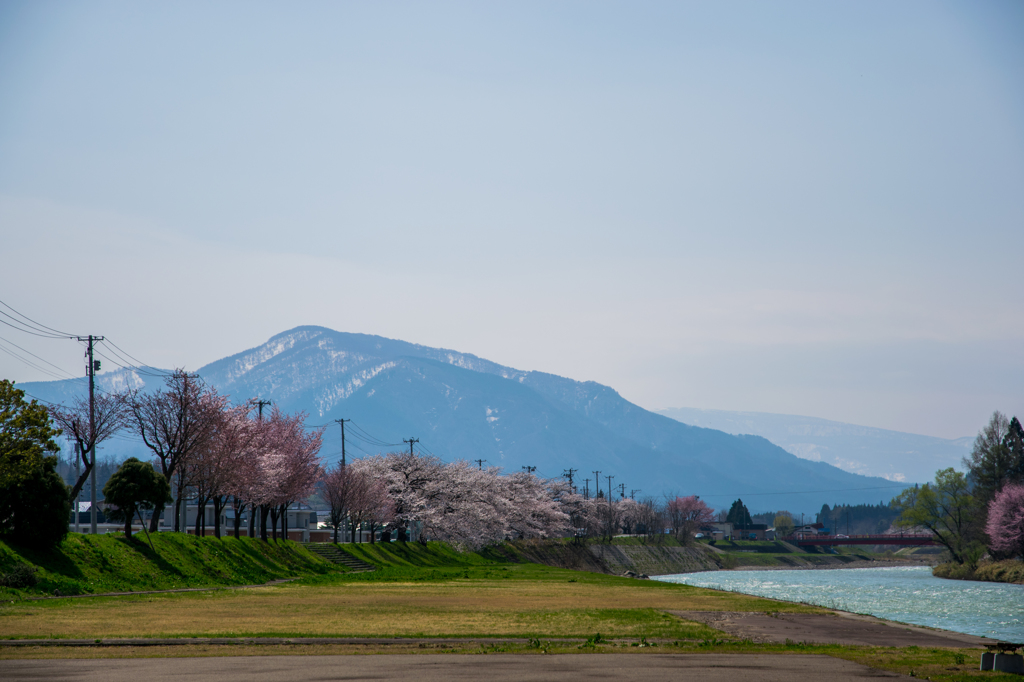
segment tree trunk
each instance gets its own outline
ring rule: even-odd
[[[261,540],[265,542],[268,540],[267,527],[267,521],[270,509],[265,505],[261,505],[259,509],[260,517],[260,534]]]
[[[157,532],[160,516],[165,511],[165,506],[163,502],[160,502],[154,509],[149,525],[149,533]]]
[[[287,515],[288,503],[282,505],[282,510],[281,514],[282,520],[282,540],[288,540],[288,530]]]
[[[401,543],[407,542],[408,536],[407,528],[403,525],[398,527],[397,532],[397,541]]]
[[[125,516],[126,520],[125,525],[125,535],[126,539],[130,539],[132,531],[131,527],[132,523],[133,515],[126,513]]]
[[[215,515],[215,522],[214,526],[215,532],[215,537],[219,540],[221,537],[221,525],[220,521],[221,515],[221,511],[223,507],[223,497],[219,495],[215,495],[213,498]]]
[[[194,533],[197,538],[202,536],[200,531],[203,521],[205,521],[205,500],[197,496],[197,513],[195,522]]]
[[[233,505],[234,513],[233,526],[235,540],[240,538],[241,514],[242,509],[239,504],[239,500],[237,496],[233,496]]]

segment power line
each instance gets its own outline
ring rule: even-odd
[[[108,339],[103,342],[108,345],[113,346],[113,348],[121,352],[125,357],[129,358],[135,362],[139,366],[147,367],[164,373],[165,374],[171,374],[163,370],[158,370],[158,369],[144,363],[125,351]]]
[[[81,377],[76,377],[71,373],[59,367],[39,356],[11,341],[3,337],[0,337],[0,341],[3,341],[16,348],[34,357],[57,370],[67,375],[68,378],[77,379],[81,379]]]
[[[18,326],[0,318],[0,322],[19,331],[43,338],[58,339],[72,338],[46,333],[40,333],[29,328],[21,323],[14,317],[0,311],[0,315],[4,315],[15,322],[19,322],[23,326]]]
[[[130,369],[140,374],[157,378],[165,378],[172,373],[139,363],[138,365],[129,360],[130,356],[126,357],[117,351],[117,347],[103,341],[107,346],[109,351],[125,364],[123,364],[105,355],[103,357],[125,369]]]
[[[110,357],[102,353],[98,350],[94,350],[95,353],[109,362],[124,370],[133,372],[140,375],[156,378],[163,378],[167,376],[166,374],[157,374],[146,370],[142,368],[131,365],[125,365]]]
[[[4,301],[0,300],[0,304],[7,308],[36,327],[58,335],[62,337],[73,337],[75,335],[57,330],[37,322],[16,310]],[[17,319],[12,317],[11,319]]]
[[[50,377],[59,380],[67,380],[67,377],[61,376],[42,367],[20,356],[14,352],[0,345],[0,350],[30,367],[45,374]]]

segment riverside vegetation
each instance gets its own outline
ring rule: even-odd
[[[507,652],[530,654],[595,652],[618,653],[760,653],[828,655],[890,671],[943,682],[981,677],[987,680],[1017,679],[976,670],[978,649],[752,643],[668,614],[665,610],[827,613],[825,609],[706,589],[578,571],[524,562],[531,548],[522,542],[461,553],[442,543],[346,544],[337,547],[378,567],[370,573],[351,572],[320,559],[300,545],[158,534],[153,541],[170,568],[165,580],[151,574],[158,565],[148,544],[111,535],[93,538],[73,536],[46,556],[3,545],[0,571],[31,564],[42,576],[35,587],[3,591],[0,606],[0,637],[7,638],[290,637],[385,637],[452,638],[433,644],[419,640],[389,645],[193,645],[100,648],[64,647],[0,647],[0,658],[55,658],[364,653],[378,651],[417,653],[444,652],[478,653]],[[166,587],[254,583],[290,574],[292,582],[248,590],[193,592],[65,599],[27,600],[64,576],[79,574],[87,590]]]

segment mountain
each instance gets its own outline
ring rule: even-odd
[[[657,413],[691,425],[720,430],[732,434],[751,434],[761,436],[791,453],[805,459],[826,462],[849,472],[873,476],[880,476],[893,481],[924,482],[932,480],[938,469],[961,466],[961,459],[969,454],[974,438],[946,439],[850,424],[809,417],[752,412],[736,412],[690,408],[670,408]]]
[[[571,467],[581,490],[586,478],[594,491],[594,470],[601,471],[600,489],[625,483],[625,493],[639,489],[639,495],[697,494],[720,510],[741,496],[752,510],[786,509],[815,512],[824,501],[873,502],[890,499],[900,488],[886,479],[861,476],[825,463],[799,458],[758,435],[730,435],[722,431],[684,424],[629,403],[611,388],[592,382],[579,382],[550,374],[512,369],[469,354],[378,337],[304,326],[277,335],[262,345],[212,363],[198,370],[207,382],[239,402],[258,396],[289,412],[303,410],[310,414],[306,424],[328,426],[323,454],[331,461],[340,458],[340,429],[332,420],[343,418],[354,420],[345,429],[349,457],[406,448],[403,439],[417,437],[419,449],[446,459],[481,459],[512,472],[533,465],[541,476],[554,477]],[[60,400],[81,388],[81,381],[24,384],[30,394],[48,400]],[[121,372],[99,375],[101,388],[131,381],[153,390],[160,383],[149,376]],[[126,454],[139,446],[129,439],[116,441]]]

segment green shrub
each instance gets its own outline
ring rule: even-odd
[[[27,564],[22,563],[16,565],[13,569],[5,573],[0,574],[0,586],[18,589],[23,588],[32,587],[38,582],[37,569]]]

